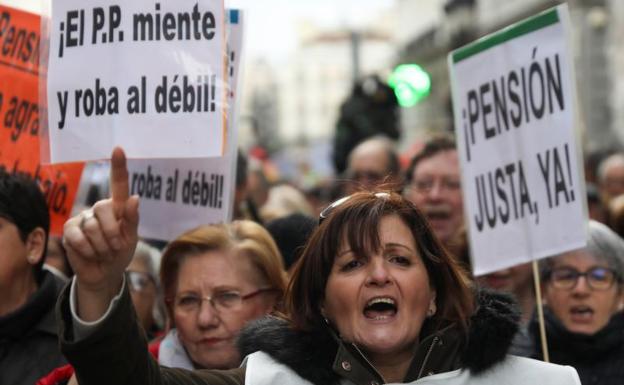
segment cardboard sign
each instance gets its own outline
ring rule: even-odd
[[[577,113],[575,81],[569,42],[570,26],[567,7],[562,5],[502,30],[455,51],[449,55],[457,145],[462,167],[462,187],[475,275],[483,274],[584,246],[586,239],[586,204],[581,152],[577,138]]]
[[[66,164],[55,166],[41,165],[39,156],[40,140],[39,106],[38,91],[40,33],[40,16],[4,6],[0,6],[0,81],[0,166],[13,173],[26,174],[35,180],[42,188],[50,211],[51,221],[51,234],[61,235],[64,223],[70,215],[83,168],[83,163]]]
[[[50,41],[47,87],[48,132],[51,163],[108,158],[114,145],[123,147],[129,158],[185,158],[219,156],[224,153],[226,136],[225,109],[226,93],[224,11],[222,0],[157,2],[142,0],[123,2],[67,0],[52,2],[49,27]]]
[[[236,167],[236,142],[235,111],[239,69],[241,61],[243,32],[243,15],[241,11],[232,9],[226,12],[227,29],[228,97],[228,147],[225,155],[221,157],[189,159],[128,160],[131,193],[139,195],[141,200],[139,208],[140,212],[139,234],[144,237],[169,241],[183,232],[203,224],[226,222],[231,220]]]

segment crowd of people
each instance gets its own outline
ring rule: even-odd
[[[539,261],[550,364],[543,361],[532,265],[524,264],[474,278],[463,204],[459,158],[452,135],[431,137],[411,159],[401,161],[390,138],[374,137],[362,141],[350,152],[344,174],[319,188],[305,190],[287,182],[270,183],[258,168],[248,169],[245,157],[239,154],[234,209],[235,217],[230,223],[203,225],[185,232],[165,245],[138,238],[138,196],[130,196],[124,150],[115,149],[111,158],[110,196],[66,221],[62,240],[49,234],[50,221],[44,197],[35,182],[0,170],[0,325],[0,383],[54,385],[67,384],[367,384],[396,383],[491,384],[617,384],[624,375],[624,239],[624,153],[608,154],[587,177],[588,246]]]

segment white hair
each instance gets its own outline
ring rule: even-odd
[[[619,167],[624,167],[624,153],[616,153],[609,156],[600,162],[597,172],[597,176],[599,183],[603,183],[605,181],[607,172],[610,168],[621,166]]]

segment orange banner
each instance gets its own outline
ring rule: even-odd
[[[40,165],[38,86],[40,34],[40,16],[5,6],[0,6],[0,165],[10,172],[27,174],[39,184],[44,192],[51,216],[51,234],[61,235],[64,223],[70,215],[84,165],[84,163],[77,163],[57,165]]]

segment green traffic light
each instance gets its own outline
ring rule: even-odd
[[[429,95],[431,88],[431,80],[429,74],[416,64],[401,64],[394,69],[388,80],[388,84],[393,88],[399,103],[402,107],[410,107],[415,105]]]

